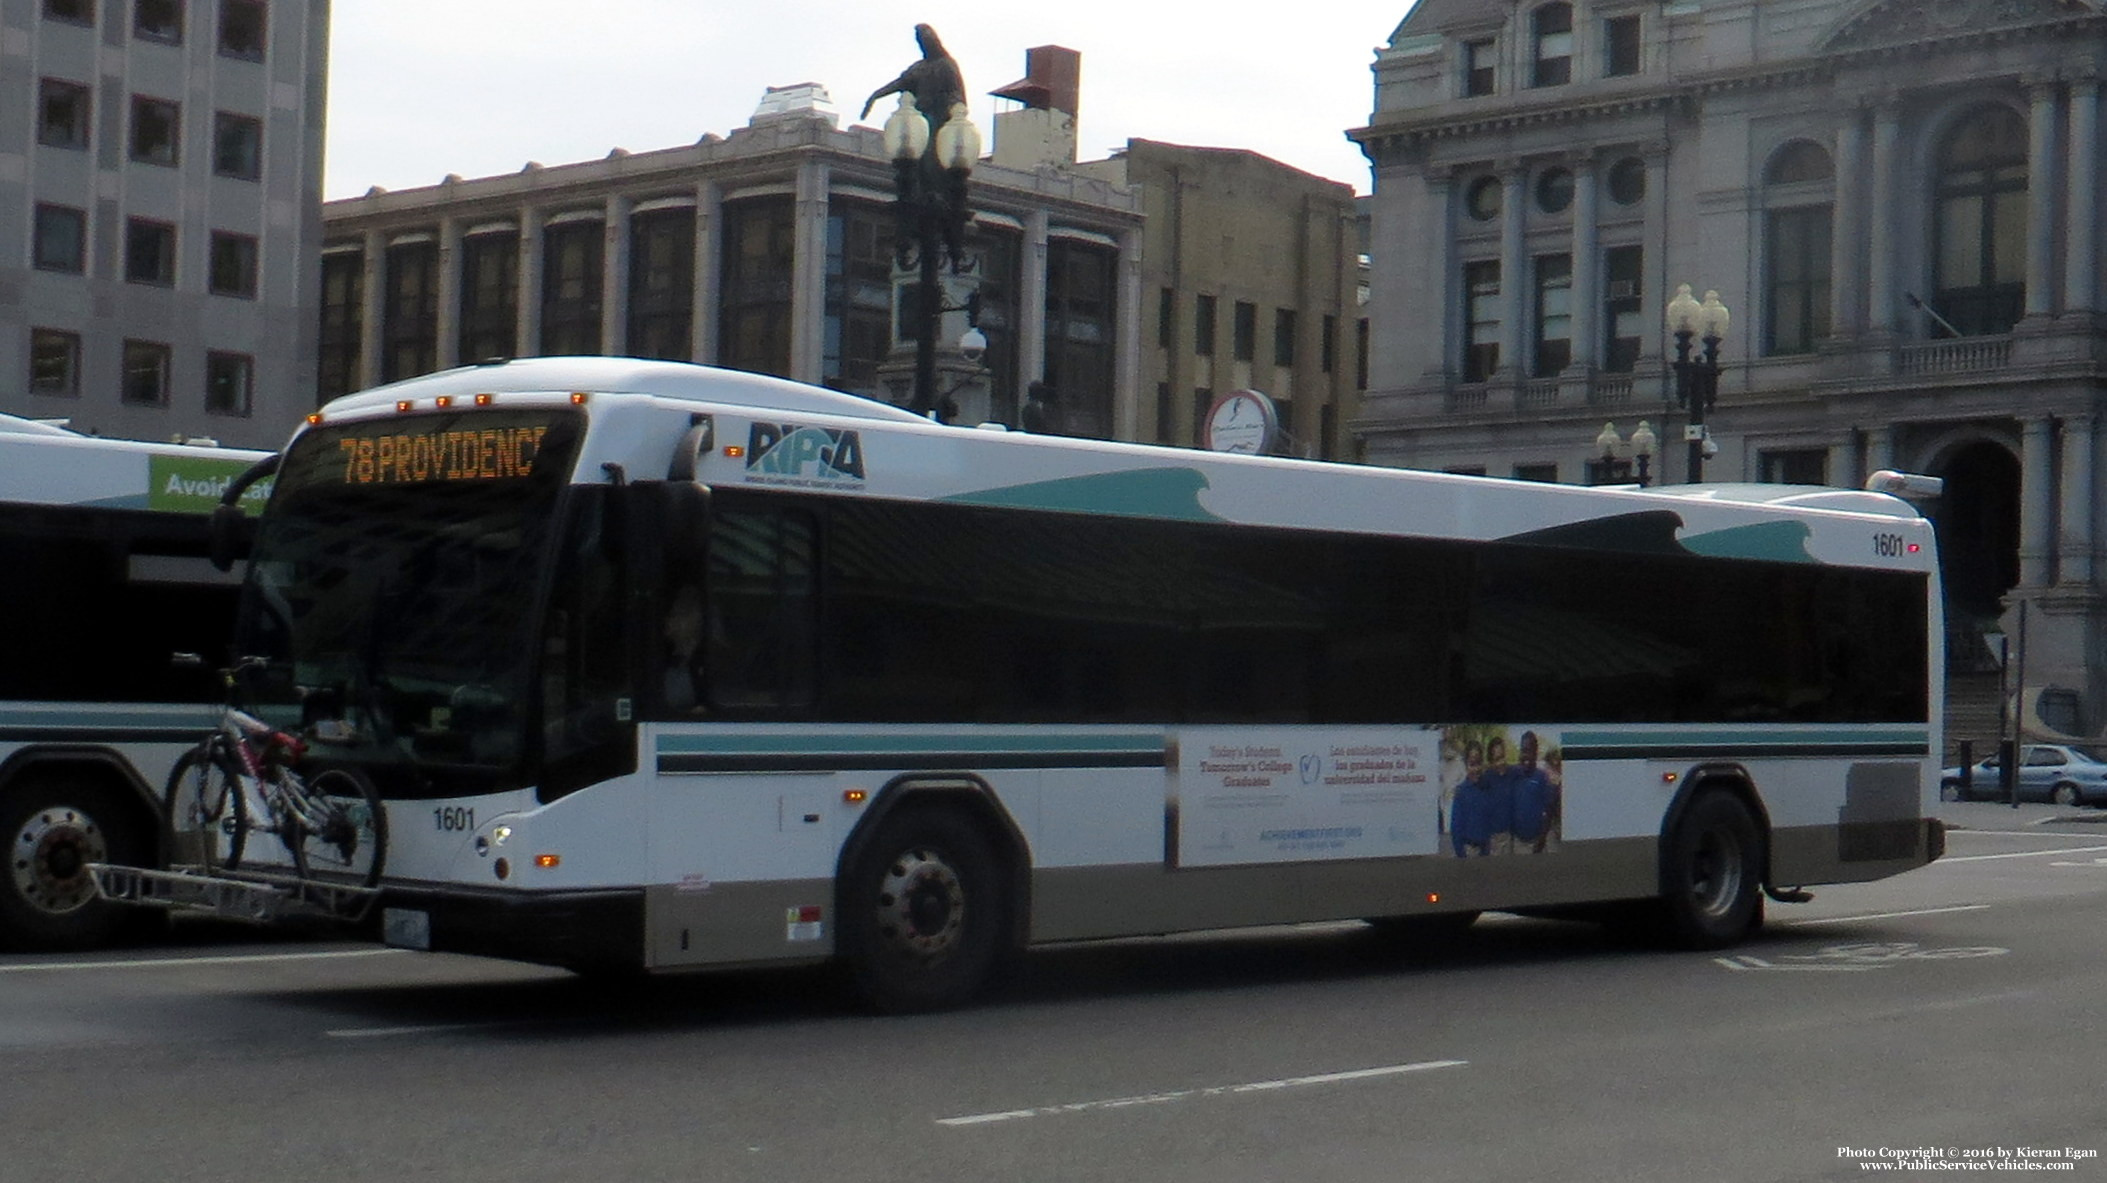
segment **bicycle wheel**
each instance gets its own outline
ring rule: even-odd
[[[167,859],[170,867],[196,867],[207,875],[239,869],[250,828],[246,798],[238,772],[216,747],[202,745],[183,755],[174,766],[164,793]]]
[[[314,823],[312,827],[292,817],[284,818],[298,876],[304,879],[366,887],[375,885],[383,872],[386,841],[386,813],[380,797],[367,779],[346,771],[330,769],[299,789]]]

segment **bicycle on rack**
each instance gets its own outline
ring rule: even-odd
[[[375,886],[383,870],[387,835],[385,811],[373,786],[363,777],[334,768],[306,780],[295,768],[309,750],[307,740],[272,726],[232,705],[238,674],[265,664],[262,658],[243,658],[221,673],[229,689],[228,703],[215,730],[176,762],[164,792],[171,867],[194,868],[208,876],[268,866],[278,861],[249,846],[252,833],[275,834],[290,857],[294,874],[299,881],[363,888]]]

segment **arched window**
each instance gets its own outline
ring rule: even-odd
[[[1934,309],[1964,336],[2010,332],[2022,314],[2025,302],[2027,217],[2027,126],[2022,116],[2003,106],[1990,106],[1973,113],[1957,123],[1940,144],[1937,157],[1934,223]]]
[[[1796,140],[1789,143],[1775,153],[1765,170],[1764,181],[1766,185],[1778,185],[1833,180],[1834,173],[1829,153],[1818,144],[1805,140]]]
[[[1829,323],[1831,310],[1831,247],[1834,169],[1829,153],[1817,143],[1797,139],[1775,152],[1764,172],[1764,354],[1773,356],[1810,353]]]
[[[1573,15],[1571,4],[1560,2],[1545,5],[1535,10],[1531,15],[1533,56],[1531,86],[1540,87],[1566,84],[1571,78],[1571,62],[1573,47]]]

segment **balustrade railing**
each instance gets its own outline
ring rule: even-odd
[[[2012,338],[2008,336],[1987,336],[1956,339],[1898,346],[1896,353],[1896,374],[1903,376],[1927,376],[1978,372],[2003,368],[2010,363]]]

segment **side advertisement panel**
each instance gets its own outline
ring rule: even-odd
[[[1559,848],[1563,787],[1561,739],[1552,729],[1477,724],[1432,728],[1199,728],[1180,731],[1177,745],[1174,865],[1187,868],[1434,855],[1465,858],[1553,852]]]

